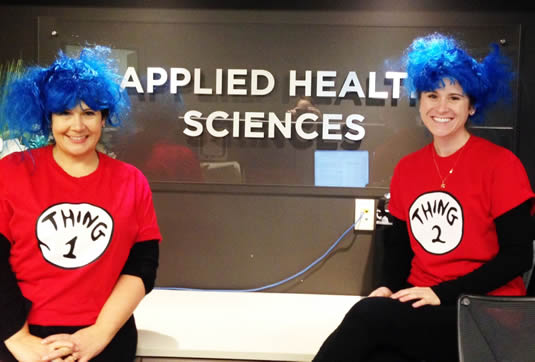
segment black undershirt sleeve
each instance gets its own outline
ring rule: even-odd
[[[10,337],[21,329],[26,321],[31,306],[31,302],[23,296],[17,282],[16,277],[10,265],[9,260],[11,245],[7,238],[0,233],[0,324],[0,339],[1,343]]]
[[[441,283],[431,288],[440,299],[442,304],[454,304],[461,293],[486,294],[504,285],[516,277],[521,275],[531,267],[533,260],[533,249],[530,212],[532,200],[528,200],[495,219],[495,223],[499,246],[498,254],[494,258],[468,274],[453,280]]]
[[[153,289],[156,277],[156,273],[159,263],[158,261],[159,257],[159,242],[156,240],[150,240],[148,241],[136,242],[132,248],[131,248],[129,256],[121,273],[140,277],[142,279],[145,289],[145,293],[148,294]]]
[[[381,282],[379,286],[387,286],[393,293],[407,286],[407,281],[411,268],[411,264],[414,254],[410,245],[409,235],[406,222],[405,222],[393,216],[393,224],[386,232],[384,239],[384,252],[382,270]]]

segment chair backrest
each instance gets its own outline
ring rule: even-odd
[[[535,297],[506,297],[462,295],[458,300],[458,337],[460,362],[518,362],[535,361]]]
[[[525,277],[525,281],[527,289],[527,296],[531,296],[535,297],[535,239],[533,242],[533,253],[534,255],[532,268],[526,273]]]
[[[527,283],[526,285],[527,287],[527,295],[530,296],[535,296],[535,215],[532,215],[531,220],[531,228],[533,240],[533,264],[531,269],[526,279]]]

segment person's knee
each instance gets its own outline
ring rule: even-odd
[[[390,298],[376,297],[370,297],[363,299],[357,303],[349,310],[344,319],[344,322],[356,322],[365,323],[368,321],[374,321],[378,319],[385,311],[385,304],[391,300]]]

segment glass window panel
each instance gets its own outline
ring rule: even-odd
[[[78,50],[81,45],[94,43],[112,46],[124,72],[127,67],[134,67],[145,92],[138,93],[132,88],[128,89],[133,108],[130,118],[121,129],[110,129],[105,132],[105,145],[110,153],[140,168],[151,181],[218,183],[260,185],[292,185],[315,186],[317,151],[366,152],[369,161],[366,187],[388,187],[394,167],[400,158],[430,142],[431,138],[420,121],[416,101],[409,99],[402,89],[399,98],[393,95],[397,88],[395,80],[386,78],[386,71],[402,71],[398,58],[415,37],[439,30],[460,38],[476,57],[486,55],[492,42],[506,41],[502,49],[510,58],[514,68],[518,69],[519,27],[515,25],[501,26],[435,28],[411,27],[371,27],[325,24],[259,23],[215,23],[197,22],[180,23],[91,21],[56,18],[55,25],[59,35],[55,40],[41,38],[42,59],[50,59],[60,47],[68,52]],[[499,106],[489,114],[485,126],[478,126],[474,131],[510,148],[515,148],[516,102],[516,82],[513,103]],[[266,70],[273,76],[273,89],[265,95],[253,95],[253,70]],[[148,67],[156,67],[168,77],[187,84],[176,88],[171,81],[155,88],[153,93],[147,93]],[[303,101],[298,97],[308,92],[305,86],[297,86],[295,96],[291,95],[291,70],[302,81],[310,70],[310,97]],[[266,77],[259,75],[257,88],[261,90],[270,84]],[[298,118],[304,111],[319,116],[302,122]],[[194,131],[196,127],[203,127],[200,135],[188,136],[186,130]],[[199,112],[186,123],[186,116],[192,111]],[[351,136],[366,133],[361,140],[352,140]],[[351,92],[341,95],[345,83]]]

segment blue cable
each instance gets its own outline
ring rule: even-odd
[[[341,241],[354,227],[354,226],[360,222],[360,220],[364,214],[362,212],[361,215],[357,218],[356,222],[349,227],[329,248],[325,253],[309,265],[297,273],[287,278],[275,283],[260,287],[248,289],[200,289],[190,288],[168,287],[158,287],[155,289],[168,290],[191,291],[223,292],[257,292],[273,288],[288,282],[302,275],[320,262],[328,256],[332,251]]]

